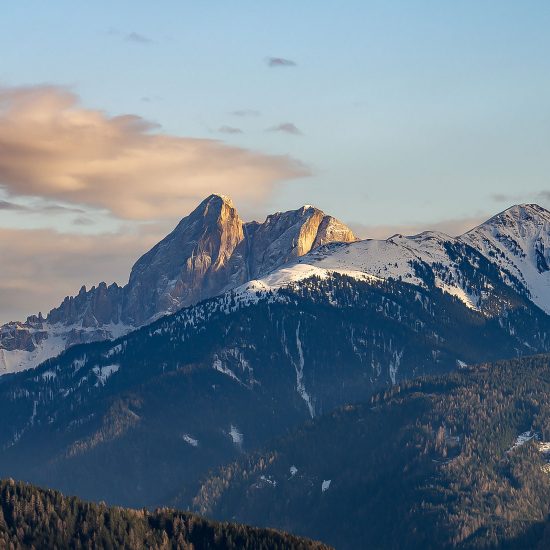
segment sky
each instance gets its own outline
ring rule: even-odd
[[[263,220],[268,213],[313,204],[349,224],[361,237],[378,238],[435,228],[456,235],[515,203],[534,202],[550,208],[550,4],[546,1],[354,1],[182,1],[50,2],[22,0],[8,3],[0,22],[0,323],[54,307],[65,296],[103,280],[125,284],[132,263],[212,191],[231,195],[243,219]]]

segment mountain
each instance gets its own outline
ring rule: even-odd
[[[123,294],[120,308],[106,307],[110,300],[91,300],[89,291],[65,302],[68,313],[88,302],[105,323],[128,319],[126,298],[180,309],[113,341],[99,341],[76,345],[32,370],[0,376],[0,476],[21,479],[95,500],[128,506],[191,505],[208,473],[268,444],[306,422],[321,418],[342,405],[365,402],[374,393],[419,377],[451,373],[473,364],[550,351],[550,316],[533,302],[525,283],[464,241],[433,231],[410,237],[396,235],[384,241],[322,242],[345,235],[337,223],[310,207],[269,217],[264,224],[241,224],[228,200],[213,196],[138,263],[127,288],[101,287],[104,296]],[[186,290],[219,294],[185,307]],[[164,272],[168,274],[149,295],[150,285],[139,287],[139,280],[153,282]],[[180,290],[168,294],[162,289],[174,289],[173,278],[188,281]],[[102,329],[87,317],[91,330]],[[283,264],[274,268],[277,257]]]
[[[87,290],[83,287],[77,296],[67,298],[44,319],[41,315],[29,317],[25,323],[9,323],[0,328],[0,374],[22,370],[37,365],[73,344],[116,338],[161,316],[248,283],[250,289],[275,289],[315,274],[323,276],[335,272],[361,278],[394,279],[425,287],[432,284],[463,301],[468,307],[484,312],[501,305],[488,279],[483,284],[477,274],[478,265],[492,264],[495,275],[491,280],[504,283],[550,314],[550,212],[536,205],[517,205],[497,215],[478,227],[457,238],[437,232],[426,232],[413,236],[395,235],[389,239],[358,241],[350,229],[334,218],[311,206],[305,206],[297,210],[270,215],[263,223],[242,221],[229,198],[221,195],[210,195],[165,238],[136,262],[125,287],[102,284]]]
[[[230,199],[222,195],[210,195],[166,237],[138,260],[132,268],[128,284],[124,287],[102,283],[87,290],[83,286],[77,296],[67,297],[59,307],[50,311],[45,319],[41,315],[29,317],[26,322],[12,322],[0,327],[0,375],[33,367],[74,344],[116,338],[159,317],[242,284],[251,278],[261,276],[288,261],[307,253],[313,248],[329,242],[357,240],[351,230],[334,218],[311,206],[269,216],[264,223],[243,223]]]
[[[188,216],[182,220],[172,232],[138,260],[132,269],[126,290],[122,317],[137,327],[156,315],[175,311],[183,306],[192,304],[218,293],[230,283],[231,275],[227,270],[229,260],[244,237],[243,223],[230,200],[224,196],[212,195],[204,201]]]
[[[507,306],[499,289],[506,285],[511,286],[514,292],[524,295],[528,294],[520,282],[511,277],[503,278],[500,268],[478,251],[460,240],[438,232],[425,232],[415,236],[395,235],[386,240],[367,240],[349,243],[334,243],[320,247],[261,278],[250,282],[248,289],[275,289],[314,275],[323,277],[337,272],[361,280],[394,280],[425,288],[437,288],[448,294],[456,297],[472,310],[489,313]]]
[[[327,242],[357,240],[352,232],[337,220],[310,206],[305,206],[298,210],[275,214],[268,217],[262,225],[256,222],[243,223],[229,198],[221,195],[212,195],[205,200],[164,239],[138,260],[132,269],[125,292],[122,319],[136,327],[159,315],[172,312],[240,285],[252,278],[263,275],[290,260],[308,253],[311,249]]]
[[[511,207],[463,235],[460,239],[476,249],[500,267],[508,280],[516,279],[522,283],[528,291],[529,298],[545,311],[550,314],[550,212],[535,204],[524,204]]]
[[[0,476],[17,478],[85,497],[123,505],[152,507],[172,502],[189,506],[201,479],[208,471],[266,444],[274,437],[345,404],[364,401],[376,391],[414,377],[453,371],[462,365],[549,351],[550,317],[500,279],[499,268],[459,242],[458,251],[468,251],[462,271],[472,296],[490,287],[491,292],[472,306],[438,286],[435,272],[443,276],[438,264],[418,263],[418,284],[369,276],[358,277],[329,271],[277,288],[262,288],[250,283],[160,319],[113,342],[99,342],[75,346],[33,370],[0,377]]]
[[[421,549],[468,548],[547,548],[550,531],[550,356],[545,355],[465,368],[454,374],[408,381],[376,395],[366,404],[349,405],[310,422],[256,452],[244,456],[213,473],[205,481],[194,500],[195,509],[216,518],[279,528],[325,541],[343,549],[366,548],[417,548]]]
[[[0,547],[17,549],[52,548],[99,548],[163,549],[191,550],[195,548],[206,549],[290,549],[303,550],[310,549],[329,550],[327,545],[268,529],[260,529],[232,523],[219,523],[206,520],[192,514],[168,509],[158,509],[153,512],[108,507],[104,504],[87,503],[74,497],[66,497],[55,491],[45,490],[11,480],[0,481]]]

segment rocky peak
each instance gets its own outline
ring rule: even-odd
[[[330,242],[353,242],[357,239],[351,230],[335,218],[312,206],[306,205],[299,209],[285,212],[281,212],[268,216],[266,220],[255,229],[252,241],[250,245],[249,272],[249,278],[256,278],[295,258],[305,255],[314,248]]]
[[[66,325],[78,325],[85,329],[113,323],[120,323],[120,306],[122,298],[122,287],[114,283],[108,287],[103,281],[97,287],[93,286],[88,290],[83,285],[77,296],[67,296],[59,307],[52,309],[47,316],[47,322],[53,324],[60,323]]]
[[[328,242],[339,241],[349,242],[356,240],[351,230],[334,218],[311,206],[305,206],[299,209],[270,215],[263,223],[253,222],[243,224],[231,200],[223,195],[212,194],[208,197],[188,216],[182,219],[173,232],[137,261],[132,270],[129,283],[126,288],[123,318],[127,323],[140,324],[161,313],[167,313],[192,304],[264,274],[290,260],[308,253],[312,248]]]
[[[131,271],[129,282],[126,288],[123,312],[124,319],[131,324],[138,325],[159,313],[168,313],[212,295],[218,285],[216,281],[223,278],[219,272],[223,270],[236,247],[243,239],[243,224],[230,199],[221,195],[213,194],[200,203],[198,207],[189,215],[181,220],[172,232],[136,262]]]

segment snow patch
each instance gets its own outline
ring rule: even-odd
[[[236,381],[240,383],[242,383],[238,377],[237,377],[233,371],[223,364],[221,360],[216,356],[215,357],[212,366],[213,369],[218,371],[219,372],[228,376]]]
[[[96,375],[97,379],[95,386],[97,387],[100,385],[105,385],[106,381],[115,373],[120,369],[120,365],[116,364],[104,366],[96,366],[92,368],[92,372]]]
[[[390,361],[389,366],[389,373],[392,385],[396,385],[396,378],[403,354],[403,350],[400,352],[394,352],[393,361]]]
[[[261,480],[270,485],[274,487],[277,485],[277,482],[274,480],[269,476],[261,475],[260,478]]]
[[[459,286],[451,286],[447,284],[440,281],[436,281],[436,287],[440,288],[444,292],[459,299],[461,301],[470,309],[478,311],[479,309],[476,304],[477,298],[472,295],[469,295],[464,289]]]
[[[192,437],[188,434],[184,434],[182,437],[184,441],[190,445],[190,446],[197,447],[199,443],[198,440]]]
[[[229,434],[234,444],[238,446],[239,447],[241,447],[244,439],[242,434],[236,426],[232,425],[231,425]]]

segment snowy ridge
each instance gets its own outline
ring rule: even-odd
[[[391,278],[422,287],[428,287],[423,274],[426,269],[433,272],[435,286],[459,299],[470,309],[479,309],[479,297],[468,289],[468,283],[458,263],[451,257],[450,248],[454,248],[458,254],[466,247],[460,241],[442,233],[434,232],[426,232],[415,236],[408,237],[396,235],[386,240],[367,240],[350,243],[329,244],[316,249],[292,263],[276,270],[264,277],[250,282],[238,289],[239,291],[260,292],[275,291],[314,276],[324,279],[335,273],[346,275],[358,280],[373,282]],[[476,267],[473,259],[472,268]]]
[[[550,212],[535,204],[526,204],[513,206],[463,235],[460,239],[480,252],[502,269],[504,278],[511,284],[511,275],[526,287],[532,301],[547,313],[550,313]]]
[[[451,237],[441,232],[429,231],[412,236],[395,235],[385,240],[367,240],[345,243],[332,243],[316,248],[307,254],[261,278],[251,281],[239,288],[250,292],[273,291],[300,282],[312,276],[326,278],[335,273],[347,275],[358,280],[369,281],[393,279],[426,288],[432,285],[462,301],[468,308],[483,311],[484,302],[492,295],[493,283],[474,284],[473,279],[479,271],[480,262],[490,262],[497,271],[499,281],[528,298],[550,315],[550,212],[537,205],[517,205],[501,213],[458,238]]]

